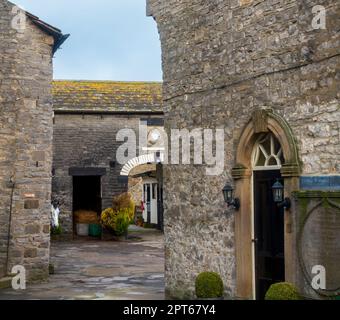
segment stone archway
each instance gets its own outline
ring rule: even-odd
[[[263,107],[254,112],[251,119],[245,127],[241,135],[236,155],[236,165],[232,171],[232,175],[235,181],[235,195],[240,198],[241,204],[240,209],[235,216],[236,269],[236,275],[237,297],[245,299],[250,299],[254,298],[253,254],[253,242],[252,244],[253,224],[252,217],[253,213],[252,192],[252,172],[251,156],[259,134],[272,132],[281,145],[285,162],[282,166],[281,170],[281,174],[284,179],[285,191],[285,196],[290,197],[293,191],[298,190],[299,186],[300,165],[297,146],[292,131],[284,118],[274,112],[269,108]],[[291,282],[295,283],[296,271],[296,263],[295,236],[292,214],[294,214],[294,206],[290,210],[285,212],[284,222],[285,228],[284,234],[285,248],[285,280]]]
[[[145,223],[150,226],[151,225],[163,231],[163,173],[164,153],[161,151],[157,151],[141,155],[130,160],[124,165],[120,172],[120,176],[128,178],[128,190],[137,206],[141,210]],[[142,201],[143,205],[139,206]]]
[[[128,176],[138,167],[142,167],[142,166],[146,167],[144,171],[147,171],[156,170],[157,159],[155,158],[157,157],[156,153],[148,153],[150,154],[145,154],[134,158],[127,162],[123,167],[120,173],[121,176]],[[159,161],[164,162],[164,154],[160,152],[160,157]],[[156,168],[150,168],[147,166],[153,166]]]

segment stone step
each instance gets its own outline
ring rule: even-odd
[[[0,278],[0,289],[4,289],[11,288],[12,286],[12,277],[9,276],[7,277]]]

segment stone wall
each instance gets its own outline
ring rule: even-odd
[[[112,206],[112,196],[128,191],[128,179],[123,179],[120,175],[123,166],[116,161],[116,151],[123,143],[116,140],[117,132],[121,129],[127,128],[135,131],[138,145],[138,133],[140,120],[143,115],[133,115],[128,113],[124,115],[86,114],[64,114],[56,113],[54,123],[53,154],[54,155],[53,166],[54,175],[52,189],[53,193],[52,197],[60,202],[61,214],[60,218],[62,226],[64,232],[70,234],[73,232],[73,224],[72,220],[73,214],[73,179],[68,170],[73,167],[88,168],[95,167],[106,168],[106,173],[102,178],[102,209]],[[137,183],[137,193],[142,191]],[[110,165],[112,161],[116,163]],[[143,116],[147,118],[150,116]]]
[[[49,221],[51,190],[52,134],[52,102],[50,85],[52,80],[52,52],[53,38],[47,35],[27,19],[24,31],[20,33],[11,28],[12,14],[12,5],[5,1],[0,1],[0,174],[0,276],[10,271],[12,265],[25,265],[29,279],[36,280],[48,276],[49,252]],[[8,251],[9,267],[6,271],[7,251]],[[8,230],[10,230],[10,241],[8,250]]]
[[[136,206],[140,206],[141,202],[143,198],[143,179],[141,178],[137,178],[129,177],[128,185],[128,189]]]
[[[340,258],[340,213],[340,192],[303,191],[295,192],[295,197],[299,214],[298,214],[296,224],[298,227],[298,235],[297,248],[299,252],[299,262],[303,276],[299,278],[299,287],[304,289],[304,294],[316,298],[324,298],[335,295],[339,290],[340,276],[339,268]],[[326,277],[325,276],[327,290],[317,289],[313,288],[309,285],[317,273],[312,269],[316,266],[320,266],[325,267]]]
[[[339,174],[340,168],[339,137],[340,133],[339,82],[339,24],[340,6],[338,1],[332,0],[304,1],[288,0],[216,0],[212,1],[198,0],[147,0],[147,12],[157,20],[163,52],[165,127],[168,132],[172,128],[225,128],[225,172],[217,177],[205,176],[205,167],[196,166],[166,165],[164,176],[165,210],[166,275],[167,294],[176,297],[194,297],[194,279],[200,271],[210,270],[218,272],[223,276],[227,296],[235,296],[235,264],[234,231],[234,212],[225,209],[221,191],[226,181],[232,181],[231,170],[235,163],[235,154],[242,131],[256,107],[268,106],[287,120],[297,141],[304,175]],[[326,9],[326,29],[315,30],[312,26],[313,15],[312,10],[314,5],[323,5]]]

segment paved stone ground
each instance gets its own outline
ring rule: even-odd
[[[54,299],[79,300],[83,299],[114,300],[164,300],[164,247],[163,236],[160,232],[153,230],[144,230],[134,229],[130,234],[133,238],[125,242],[89,240],[77,240],[65,242],[53,242],[51,250],[51,261],[55,267],[55,274],[50,276],[47,283],[28,285],[26,290],[20,292],[10,289],[0,290],[0,299],[40,299],[49,300]]]

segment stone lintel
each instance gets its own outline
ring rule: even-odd
[[[102,176],[106,175],[106,168],[94,167],[73,167],[69,168],[69,175],[72,176]]]

